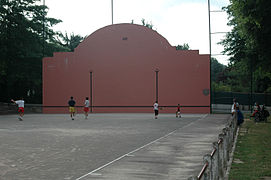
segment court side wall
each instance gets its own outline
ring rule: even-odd
[[[178,50],[169,44],[167,40],[155,31],[143,26],[131,24],[117,24],[104,27],[98,30],[89,36],[76,48],[74,52],[62,52],[54,53],[54,57],[47,57],[43,59],[43,106],[66,106],[70,96],[73,96],[78,106],[83,106],[85,97],[92,97],[91,104],[96,107],[92,108],[93,112],[152,112],[152,106],[158,95],[159,106],[177,106],[178,102],[181,106],[198,106],[182,108],[184,113],[209,113],[210,98],[209,91],[210,84],[209,77],[209,55],[200,55],[198,50]],[[44,112],[59,112],[60,109],[65,112],[69,109],[58,108],[45,108]],[[170,107],[165,107],[160,112],[170,113],[176,111],[176,108]],[[78,107],[78,111],[82,112],[82,107]],[[158,80],[157,76],[155,71],[158,71]],[[155,87],[158,81],[158,88]]]

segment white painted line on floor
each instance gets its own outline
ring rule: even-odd
[[[204,115],[200,118],[195,121],[192,122],[186,125],[171,132],[151,142],[136,149],[128,153],[123,155],[112,161],[94,170],[76,179],[77,180],[83,179],[85,177],[91,175],[93,175],[93,173],[98,174],[100,173],[94,173],[112,164],[117,161],[118,161],[127,156],[133,156],[132,154],[152,144],[160,140],[169,136],[179,130],[187,127],[202,119],[203,119],[209,114],[206,114]]]
[[[125,156],[130,157],[134,157],[136,155],[128,154]]]
[[[93,173],[90,175],[95,176],[101,176],[103,174],[99,173]]]

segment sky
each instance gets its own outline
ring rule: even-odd
[[[200,54],[209,54],[209,30],[208,7],[208,0],[113,0],[113,24],[126,23],[131,23],[133,19],[134,24],[142,24],[141,20],[144,18],[146,22],[153,24],[153,29],[163,36],[173,46],[182,45],[187,42],[191,49],[198,50]],[[55,26],[54,30],[69,34],[74,33],[75,35],[88,36],[99,29],[112,24],[111,0],[45,0],[45,3],[48,8],[48,17],[50,17],[62,20],[62,22]],[[232,29],[228,25],[227,27],[228,17],[226,12],[211,12],[211,33],[222,32],[228,32]],[[228,63],[228,57],[224,55],[219,55],[223,50],[223,46],[216,44],[225,37],[225,33],[218,33],[211,36],[211,51],[215,58],[221,63],[227,65]],[[229,0],[210,0],[210,7],[211,11],[221,10],[221,8],[229,5]]]

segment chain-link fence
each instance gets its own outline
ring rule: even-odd
[[[236,98],[239,103],[239,104],[246,105],[252,105],[256,102],[258,102],[260,104],[264,104],[268,106],[270,106],[271,104],[271,94],[263,93],[249,93],[231,92],[213,92],[212,104],[232,104],[233,102],[233,98]]]

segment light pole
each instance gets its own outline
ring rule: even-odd
[[[43,0],[43,7],[44,5],[43,9],[44,7],[43,12],[43,51],[42,54],[43,52],[42,56],[44,57],[45,53],[45,0]]]
[[[113,0],[111,0],[111,7],[112,19],[112,26],[113,24]]]
[[[220,12],[224,12],[223,10],[219,10],[213,11],[210,10],[210,0],[208,0],[208,12],[209,28],[209,45],[210,61],[210,66],[209,64],[210,68],[210,113],[212,113],[212,103],[213,99],[215,99],[213,95],[214,94],[212,88],[212,63],[211,59],[212,61],[212,56],[218,55],[222,55],[220,54],[212,54],[211,37],[212,39],[211,35],[214,34],[220,34],[222,33],[223,34],[228,32],[211,32],[211,12],[216,12],[214,13]]]
[[[94,72],[90,71],[90,111],[92,114],[93,110],[93,84],[92,86],[93,82],[93,73]]]
[[[158,88],[159,90],[158,81],[159,83],[158,76],[159,70],[157,67],[155,70],[155,86],[156,86],[155,90],[156,94],[155,92],[156,96],[156,100],[158,103],[158,96],[159,98],[158,93]]]
[[[212,75],[211,60],[211,27],[210,12],[210,0],[208,0],[208,12],[209,28],[209,49],[210,57],[209,62],[210,60],[209,64],[210,63],[209,65],[210,69],[210,113],[212,113],[212,78],[211,80]]]

